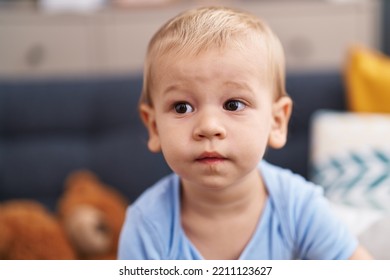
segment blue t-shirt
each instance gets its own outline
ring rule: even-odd
[[[259,170],[262,176],[269,194],[267,201],[253,236],[241,254],[240,259],[348,259],[357,247],[357,239],[349,233],[346,227],[332,214],[328,202],[323,196],[321,188],[308,182],[304,178],[289,171],[262,161],[259,165]],[[163,259],[177,260],[182,259],[192,260],[203,259],[200,253],[187,237],[181,225],[180,212],[180,179],[175,173],[164,178],[142,194],[128,209],[124,225],[120,236],[118,256],[119,259],[152,259],[156,260]]]

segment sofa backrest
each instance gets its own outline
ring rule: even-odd
[[[146,146],[147,135],[138,117],[137,103],[142,83],[142,77],[119,77],[117,78],[89,78],[73,80],[6,81],[0,82],[0,200],[25,197],[36,199],[53,209],[62,192],[65,179],[70,172],[80,169],[88,169],[96,173],[104,182],[117,188],[133,201],[144,189],[169,171],[160,155],[150,153]]]
[[[54,209],[59,197],[62,193],[65,179],[70,172],[80,169],[88,169],[96,173],[102,181],[117,188],[132,201],[146,188],[170,171],[160,154],[151,154],[146,147],[147,134],[139,118],[137,106],[142,84],[142,76],[124,77],[103,77],[48,80],[0,80],[0,200],[19,198],[30,198],[35,199]],[[339,73],[319,73],[315,74],[290,74],[287,79],[287,90],[294,100],[294,109],[290,125],[289,141],[285,148],[278,150],[268,150],[266,156],[267,160],[306,176],[309,144],[309,120],[312,113],[319,108],[341,110],[345,109],[342,81]]]

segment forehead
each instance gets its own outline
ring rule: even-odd
[[[256,75],[260,78],[265,76],[269,67],[269,56],[264,42],[251,40],[246,39],[239,44],[232,42],[223,47],[211,47],[194,54],[172,50],[166,52],[155,58],[151,66],[151,71],[152,79],[156,82],[161,79],[168,76],[175,75],[179,78],[188,76],[196,78],[197,76],[208,75],[213,77],[220,76],[228,76],[230,73],[233,77],[235,76]]]

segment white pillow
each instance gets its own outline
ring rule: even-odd
[[[311,140],[310,161],[311,169],[310,180],[324,187],[326,196],[335,203],[374,209],[390,210],[390,114],[370,114],[327,111],[320,111],[313,116],[311,130]]]

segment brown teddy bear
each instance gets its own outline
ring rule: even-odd
[[[0,203],[0,259],[115,259],[120,230],[124,219],[127,202],[125,198],[114,189],[102,183],[91,171],[77,171],[69,175],[65,183],[65,190],[58,203],[58,211],[57,215],[47,210],[43,205],[31,200],[17,200]]]
[[[96,175],[88,171],[79,171],[71,174],[67,179],[65,183],[65,192],[59,201],[58,206],[59,219],[63,226],[71,242],[77,253],[79,259],[116,259],[117,248],[119,236],[122,224],[124,220],[126,208],[128,203],[120,193],[114,189],[102,183]]]
[[[39,259],[43,260],[52,259],[76,259],[76,254],[67,236],[55,215],[51,213],[40,204],[32,200],[14,200],[5,202],[0,205],[0,259],[11,259],[15,260],[20,259]]]

